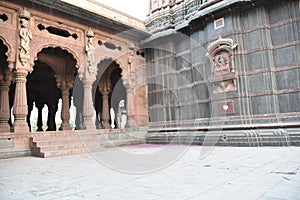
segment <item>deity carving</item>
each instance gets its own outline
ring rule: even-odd
[[[135,56],[135,54],[134,56],[135,52],[136,48],[135,48],[134,44],[130,43],[128,47],[129,51],[128,60],[128,64],[130,65],[134,62]]]
[[[26,8],[22,9],[24,10],[21,10],[19,15],[20,21],[20,33],[19,31],[20,39],[20,48],[19,46],[20,52],[19,51],[20,60],[22,65],[25,66],[28,61],[30,58],[30,42],[32,39],[32,34],[29,27],[30,20],[31,16],[29,12],[28,12]]]
[[[208,52],[210,60],[212,64],[211,77],[209,77],[210,82],[212,83],[213,89],[213,93],[218,93],[235,91],[236,89],[236,78],[234,66],[233,52],[237,45],[238,44],[234,44],[232,39],[227,38],[227,39],[219,37],[219,39],[211,44],[208,48]]]
[[[229,56],[226,52],[222,51],[224,52],[220,52],[215,55],[214,60],[214,74],[225,73],[231,72],[230,71],[230,63]]]
[[[212,83],[213,87],[213,93],[217,93],[228,92],[235,91],[236,89],[236,79],[232,79],[228,80],[224,80]]]
[[[94,41],[94,34],[90,27],[89,30],[88,30],[86,35],[87,37],[87,41],[86,45],[85,50],[87,54],[87,58],[88,70],[90,74],[91,74],[95,73],[96,69],[96,67],[94,65],[95,58],[94,56],[95,48],[93,43]]]
[[[135,51],[131,50],[128,57],[128,63],[129,65],[133,63],[135,58],[134,56],[134,52]]]

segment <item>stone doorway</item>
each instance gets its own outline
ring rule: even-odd
[[[97,115],[97,127],[105,129],[118,128],[124,128],[126,123],[126,90],[123,84],[122,77],[122,70],[118,64],[114,61],[109,59],[102,61],[99,65],[100,69],[98,74],[99,76],[99,80],[97,83],[97,88],[95,94],[95,107]]]
[[[31,111],[36,108],[38,114],[37,117],[36,129],[33,131],[41,131],[70,130],[73,128],[69,123],[70,117],[70,108],[72,95],[72,91],[76,75],[77,75],[76,61],[71,53],[59,47],[49,47],[41,50],[37,55],[37,59],[33,68],[33,72],[27,76],[27,92],[28,112],[27,121],[32,130],[34,126],[30,125]],[[58,111],[61,118],[61,122],[57,123],[55,118]],[[43,119],[42,115],[43,109],[47,111],[47,119]],[[61,105],[59,110],[59,104]]]

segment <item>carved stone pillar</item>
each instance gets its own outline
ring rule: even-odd
[[[134,120],[135,114],[134,107],[135,109],[134,100],[134,86],[137,76],[134,71],[131,71],[134,69],[135,55],[136,50],[134,44],[130,44],[129,48],[128,63],[128,71],[127,76],[124,76],[123,81],[123,83],[126,89],[127,97],[127,106],[126,104],[127,112],[127,123],[125,127],[128,128],[132,128],[136,126],[136,124]]]
[[[135,115],[134,117],[134,103],[133,105],[134,95],[133,88],[126,88],[127,96],[127,122],[126,127],[128,128],[132,128],[136,126],[134,119]]]
[[[96,128],[95,124],[93,121],[93,115],[94,107],[93,109],[92,91],[92,87],[93,81],[89,80],[83,80],[84,95],[83,98],[83,124],[86,130],[95,130]]]
[[[69,123],[70,115],[69,107],[70,109],[69,92],[72,87],[73,87],[74,83],[74,78],[71,76],[60,75],[56,77],[57,87],[61,90],[62,98],[62,109],[61,114],[62,122],[61,129],[64,130],[70,130],[72,129]]]
[[[61,116],[62,120],[62,127],[61,125],[62,130],[71,130],[71,127],[69,123],[70,116],[69,109],[70,106],[69,101],[69,93],[70,87],[64,86],[61,87],[62,95],[62,112]]]
[[[102,128],[106,129],[110,129],[111,127],[109,123],[110,118],[109,109],[109,93],[111,92],[107,91],[101,91],[102,95]]]
[[[27,72],[19,70],[20,71],[15,71],[15,80],[16,84],[15,88],[14,103],[13,111],[14,117],[14,122],[13,126],[14,132],[29,132],[29,128],[27,123],[26,121],[26,117],[28,113],[27,101],[26,86],[26,81]]]
[[[56,111],[55,106],[50,104],[48,107],[48,129],[46,130],[51,131],[55,131],[56,129],[55,119],[55,115]]]
[[[10,131],[10,127],[8,123],[10,116],[9,96],[9,87],[11,83],[12,79],[10,72],[7,74],[5,74],[1,80],[0,84],[1,90],[0,109],[0,132],[8,132]]]
[[[15,118],[13,126],[14,132],[29,132],[29,127],[26,120],[26,116],[28,115],[27,96],[26,87],[26,78],[28,73],[31,69],[31,64],[29,63],[30,57],[30,42],[32,39],[32,34],[30,30],[30,21],[31,15],[25,8],[20,11],[19,15],[20,21],[20,27],[19,34],[20,38],[19,51],[19,58],[16,64],[15,69],[15,80],[16,84],[15,89],[14,102],[13,113]],[[8,67],[11,68],[11,63]]]
[[[136,126],[136,124],[134,120],[135,115],[134,94],[134,89],[133,85],[134,81],[136,78],[136,74],[133,72],[129,72],[128,76],[123,79],[123,83],[126,89],[127,98],[127,102],[126,106],[127,110],[127,121],[126,128],[132,128]]]

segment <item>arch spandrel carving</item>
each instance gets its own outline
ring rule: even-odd
[[[38,53],[40,53],[43,49],[52,48],[59,48],[66,51],[71,54],[76,61],[76,65],[75,66],[76,68],[80,68],[82,61],[81,63],[83,57],[84,57],[83,53],[83,49],[82,52],[76,51],[77,49],[72,48],[68,46],[59,44],[52,43],[50,44],[44,44],[36,46],[35,47],[32,51],[33,56],[32,54],[31,58],[32,58],[30,63],[33,65],[35,60],[39,59],[38,58]]]
[[[6,38],[0,35],[0,40],[2,40],[4,45],[6,46],[8,50],[7,50],[6,54],[8,63],[9,62],[15,62],[16,60],[15,54],[16,52],[15,48],[12,47],[14,46],[10,44]]]

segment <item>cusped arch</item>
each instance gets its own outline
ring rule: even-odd
[[[71,54],[76,61],[76,63],[75,67],[78,68],[80,67],[78,66],[81,66],[80,60],[78,55],[73,51],[69,48],[65,46],[61,46],[56,44],[46,44],[48,45],[44,45],[38,48],[37,53],[35,55],[34,60],[37,60],[38,58],[38,53],[40,53],[43,49],[52,48],[59,48],[63,50],[64,51],[66,51]]]
[[[119,66],[122,70],[122,75],[124,75],[123,73],[127,72],[126,71],[126,67],[124,65],[126,64],[123,64],[121,60],[117,58],[117,59],[111,56],[104,56],[100,58],[98,64],[102,62],[100,61],[108,60],[112,60],[112,62],[114,62],[119,65]]]
[[[6,56],[8,57],[8,61],[12,61],[13,62],[15,61],[15,57],[12,51],[12,47],[9,43],[5,38],[6,37],[4,37],[0,35],[0,40],[2,40],[3,44],[7,47],[8,51],[7,49]]]

